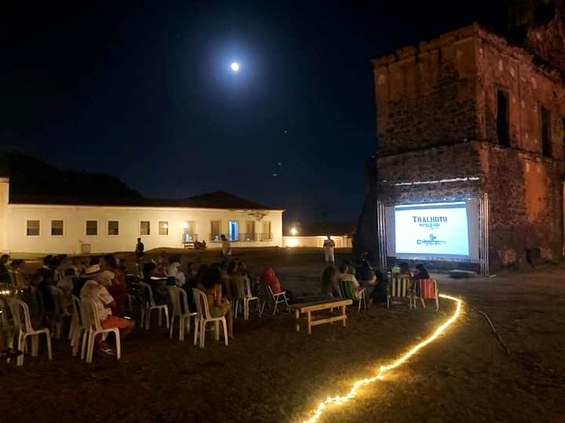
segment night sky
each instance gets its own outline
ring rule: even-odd
[[[27,1],[1,2],[0,17],[0,150],[19,150],[61,167],[114,174],[147,197],[180,198],[221,189],[270,206],[287,208],[287,220],[355,220],[363,204],[363,163],[375,150],[375,107],[370,59],[471,22],[477,17],[495,13],[482,6],[493,2],[459,1],[372,2],[300,1],[220,2],[204,1]],[[239,61],[241,68],[237,75],[230,71],[230,62]]]

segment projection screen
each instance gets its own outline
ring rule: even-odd
[[[389,255],[394,254],[397,258],[432,259],[436,258],[468,260],[477,260],[479,256],[478,251],[479,240],[478,209],[478,200],[469,200],[468,201],[433,203],[405,204],[388,207],[386,211],[387,237],[387,247]]]

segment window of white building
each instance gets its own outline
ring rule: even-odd
[[[89,236],[97,236],[98,234],[98,221],[94,220],[87,220],[86,223],[86,235]]]
[[[159,221],[159,235],[168,235],[169,231],[169,225],[167,221]]]
[[[269,221],[263,221],[262,224],[262,228],[261,241],[271,241],[272,239],[271,226],[271,222]]]
[[[255,222],[251,220],[250,221],[246,221],[246,228],[244,236],[244,240],[247,241],[255,241]]]
[[[64,224],[63,220],[52,220],[51,223],[51,235],[54,236],[63,236],[64,234]]]
[[[40,234],[40,221],[38,220],[27,220],[26,227],[26,235],[29,236],[39,236]]]
[[[216,221],[211,221],[211,229],[210,240],[213,241],[218,242],[220,241],[221,231],[221,221],[215,220]]]
[[[119,235],[119,221],[108,221],[108,235],[113,236]]]
[[[197,238],[195,232],[195,222],[193,221],[185,221],[182,223],[183,233],[183,242],[185,243],[189,243],[197,241]]]
[[[140,221],[140,235],[150,235],[150,221]]]

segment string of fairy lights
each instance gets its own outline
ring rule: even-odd
[[[350,391],[345,395],[341,396],[327,397],[324,401],[320,402],[316,409],[311,412],[309,418],[303,421],[303,423],[314,423],[318,421],[330,406],[339,406],[345,404],[358,395],[360,388],[373,383],[379,380],[383,380],[388,372],[400,366],[422,349],[434,341],[450,326],[461,316],[462,310],[462,300],[445,294],[440,294],[439,297],[455,302],[456,306],[454,311],[450,318],[443,323],[427,338],[411,348],[397,359],[379,368],[379,372],[374,376],[370,378],[366,378],[355,381]]]

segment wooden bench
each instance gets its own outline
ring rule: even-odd
[[[342,321],[343,327],[345,327],[347,317],[345,308],[353,303],[351,299],[334,299],[330,300],[320,301],[315,302],[294,304],[288,307],[295,312],[295,320],[297,333],[300,331],[300,323],[301,315],[306,314],[306,319],[308,330],[308,334],[311,334],[311,328],[314,326],[337,321]],[[320,315],[313,314],[314,312],[325,311],[330,310],[329,314],[327,313]],[[330,311],[335,307],[339,310],[337,315]]]

